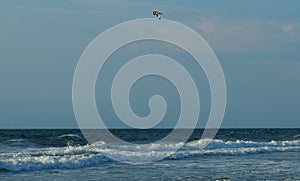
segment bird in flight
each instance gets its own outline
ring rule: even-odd
[[[156,11],[152,11],[153,15],[154,15],[160,20],[161,19],[161,15],[163,15],[163,13]]]

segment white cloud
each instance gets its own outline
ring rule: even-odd
[[[282,29],[286,34],[291,35],[293,35],[291,36],[295,35],[300,32],[300,23],[291,23],[289,24],[284,25],[283,24]]]
[[[283,51],[287,50],[287,46],[291,48],[290,46],[299,45],[300,35],[300,23],[282,24],[273,20],[254,20],[234,19],[230,19],[219,17],[213,17],[205,18],[201,17],[196,25],[198,29],[204,37],[211,45],[214,49],[218,51],[233,52],[266,52]]]

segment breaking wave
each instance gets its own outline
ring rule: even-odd
[[[28,171],[46,169],[69,169],[97,165],[114,161],[105,156],[108,154],[120,157],[123,159],[134,160],[146,160],[152,157],[172,154],[165,159],[186,159],[195,157],[199,157],[207,155],[231,155],[235,156],[251,154],[292,151],[290,152],[300,151],[300,140],[286,141],[277,141],[261,142],[237,140],[238,141],[225,141],[215,139],[204,149],[200,149],[206,140],[198,140],[186,143],[176,143],[156,144],[144,145],[142,144],[135,147],[119,146],[112,145],[104,142],[98,142],[91,145],[78,146],[70,145],[63,147],[33,148],[27,148],[20,151],[14,151],[2,146],[0,154],[0,170],[11,171]],[[184,146],[179,150],[173,154],[171,151],[175,144],[180,144]]]

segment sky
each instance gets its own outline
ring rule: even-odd
[[[115,0],[111,1],[81,0],[53,0],[49,1],[35,0],[0,0],[0,129],[11,128],[78,128],[72,105],[72,82],[75,69],[81,55],[89,43],[105,30],[113,26],[126,21],[143,18],[153,18],[151,10],[157,10],[163,12],[163,18],[179,22],[191,28],[200,34],[209,44],[217,56],[223,69],[227,87],[227,104],[226,111],[222,124],[222,128],[300,128],[300,120],[300,2],[296,0],[253,0],[173,1],[155,1],[137,0],[127,1]],[[148,77],[137,83],[132,90],[131,97],[132,105],[137,114],[145,117],[149,112],[147,105],[147,98],[155,93],[164,95],[167,101],[171,101],[164,122],[159,126],[166,127],[173,126],[180,108],[176,90],[170,83],[156,76]],[[183,63],[192,58],[184,52],[174,51],[174,47],[169,47],[157,42],[140,42],[123,48],[111,57],[111,64],[107,64],[107,70],[103,70],[103,76],[99,75],[96,88],[97,92],[108,89],[104,84],[112,79],[112,74],[121,63],[116,63],[121,59],[125,61],[148,52],[164,53]],[[202,127],[206,121],[210,106],[208,96],[207,83],[203,74],[200,70],[191,70],[195,76],[199,74],[200,78],[196,78],[196,84],[203,85],[203,90],[200,94],[204,101],[198,127]],[[98,108],[102,107],[102,115],[113,128],[121,125],[113,111],[106,93],[96,95]],[[185,67],[194,68],[193,63],[186,63]],[[113,41],[119,41],[116,36]]]

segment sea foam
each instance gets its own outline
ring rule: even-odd
[[[113,155],[115,159],[119,157],[123,160],[147,161],[154,157],[169,156],[165,159],[187,159],[193,157],[199,157],[207,155],[231,155],[235,156],[251,154],[292,151],[300,151],[300,140],[288,141],[278,141],[260,142],[239,140],[233,141],[228,141],[218,140],[214,139],[205,149],[200,149],[207,140],[198,140],[186,143],[175,143],[157,144],[157,143],[137,145],[133,147],[122,145],[115,145],[103,142],[99,142],[82,146],[77,146],[71,145],[63,147],[33,148],[27,148],[22,150],[14,151],[11,149],[3,150],[0,154],[0,170],[15,171],[26,171],[46,169],[69,169],[97,165],[113,161],[105,155]],[[175,153],[173,153],[173,149],[178,147],[178,144],[183,147]]]

